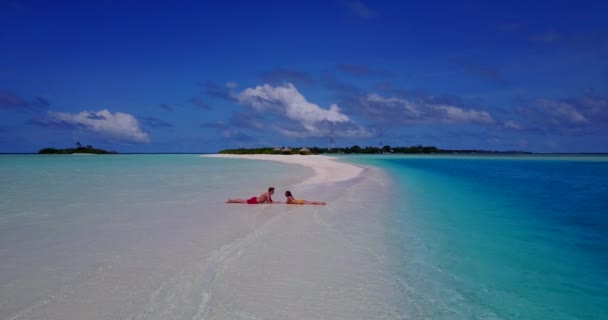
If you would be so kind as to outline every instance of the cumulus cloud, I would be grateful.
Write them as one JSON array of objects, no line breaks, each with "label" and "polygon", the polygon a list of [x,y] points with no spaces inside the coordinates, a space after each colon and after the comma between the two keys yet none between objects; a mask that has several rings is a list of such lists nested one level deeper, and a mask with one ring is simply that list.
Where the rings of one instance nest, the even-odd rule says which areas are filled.
[{"label": "cumulus cloud", "polygon": [[150,140],[148,134],[141,129],[138,120],[130,114],[120,112],[112,113],[105,109],[98,111],[83,111],[79,113],[48,112],[47,117],[36,122],[36,124],[46,126],[55,126],[67,128],[79,128],[90,132],[121,141],[135,143],[148,143]]},{"label": "cumulus cloud", "polygon": [[575,104],[587,118],[591,119],[592,122],[599,125],[608,125],[608,97],[592,96],[586,96],[576,100],[571,100],[573,104]]},{"label": "cumulus cloud", "polygon": [[335,136],[349,138],[363,138],[373,136],[374,133],[364,128],[353,122],[344,122],[340,123],[322,123],[318,125],[318,130],[314,131],[301,130],[301,128],[296,125],[292,125],[289,123],[276,123],[271,127],[282,135],[287,137],[296,138],[319,137],[328,135],[333,127]]},{"label": "cumulus cloud", "polygon": [[[276,116],[280,119],[298,125],[289,130],[277,130],[281,133],[292,136],[321,136],[326,134],[329,128],[329,124],[340,125],[348,124],[352,126],[354,123],[347,115],[343,113],[337,104],[333,104],[327,109],[322,108],[315,104],[308,101],[296,88],[293,84],[289,83],[274,87],[267,84],[253,88],[249,88],[235,95],[235,99],[241,104],[252,108],[259,113]],[[275,128],[279,128],[275,123]]]},{"label": "cumulus cloud", "polygon": [[538,99],[537,104],[538,108],[542,110],[543,113],[550,116],[550,121],[557,125],[563,124],[568,125],[582,125],[590,122],[572,103],[565,101],[558,101],[546,99]]},{"label": "cumulus cloud", "polygon": [[492,124],[495,120],[487,111],[471,109],[466,109],[459,106],[440,102],[440,99],[430,99],[422,100],[391,97],[387,98],[376,94],[370,94],[360,97],[356,103],[356,111],[363,116],[370,119],[376,123],[389,125],[414,124],[430,124],[434,123],[453,124]]},{"label": "cumulus cloud", "polygon": [[504,122],[503,127],[507,129],[517,130],[521,130],[522,128],[522,126],[516,122],[512,120],[509,120]]},{"label": "cumulus cloud", "polygon": [[545,132],[549,131],[553,132],[570,133],[576,132],[581,133],[608,128],[608,98],[596,96],[585,96],[580,98],[560,99],[538,99],[529,105],[517,108],[517,113],[526,124],[526,129],[534,131]]},{"label": "cumulus cloud", "polygon": [[288,118],[308,123],[312,123],[326,120],[332,122],[345,122],[350,120],[347,116],[341,113],[340,109],[336,104],[332,104],[329,109],[323,109],[317,105],[309,102],[306,99],[292,84],[289,83],[284,85],[273,87],[269,85],[258,86],[255,88],[250,88],[246,89],[238,95],[238,101],[243,104],[250,105],[258,111],[266,111],[274,109],[285,113]]}]

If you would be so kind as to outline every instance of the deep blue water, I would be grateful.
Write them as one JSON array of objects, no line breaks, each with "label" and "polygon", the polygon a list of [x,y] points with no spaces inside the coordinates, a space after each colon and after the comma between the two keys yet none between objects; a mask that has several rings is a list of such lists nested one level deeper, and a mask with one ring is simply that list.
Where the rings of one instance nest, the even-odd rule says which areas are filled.
[{"label": "deep blue water", "polygon": [[394,271],[414,317],[439,319],[608,319],[608,157],[570,156],[509,157],[403,156],[369,156],[351,160],[385,168],[393,179],[392,195],[395,200],[395,209],[387,217],[387,240],[395,254]]}]

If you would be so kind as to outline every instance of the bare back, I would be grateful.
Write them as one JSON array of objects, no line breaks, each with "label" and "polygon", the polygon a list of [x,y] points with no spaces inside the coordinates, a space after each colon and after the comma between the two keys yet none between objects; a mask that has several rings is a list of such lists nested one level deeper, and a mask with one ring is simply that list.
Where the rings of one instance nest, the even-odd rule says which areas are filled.
[{"label": "bare back", "polygon": [[260,203],[264,203],[266,202],[270,203],[273,202],[269,193],[268,192],[259,196],[257,200],[259,204]]}]

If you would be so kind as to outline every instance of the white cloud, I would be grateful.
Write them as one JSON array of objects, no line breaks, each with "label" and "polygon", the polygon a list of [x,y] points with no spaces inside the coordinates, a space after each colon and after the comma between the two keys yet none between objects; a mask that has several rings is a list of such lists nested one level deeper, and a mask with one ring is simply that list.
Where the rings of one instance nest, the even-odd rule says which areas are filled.
[{"label": "white cloud", "polygon": [[434,107],[445,112],[446,117],[443,118],[444,121],[451,123],[491,123],[494,121],[488,112],[484,111],[472,110],[474,109],[466,110],[459,107],[452,106],[440,105]]},{"label": "white cloud", "polygon": [[465,109],[457,106],[430,102],[390,97],[386,98],[376,94],[370,94],[361,98],[361,104],[364,114],[382,122],[407,123],[446,123],[450,124],[457,123],[474,123],[489,124],[495,121],[488,112],[474,109]]},{"label": "white cloud", "polygon": [[120,112],[112,113],[105,109],[96,112],[88,111],[83,111],[76,114],[60,112],[48,112],[48,118],[44,121],[50,124],[55,123],[66,124],[78,126],[88,131],[123,141],[138,143],[148,143],[150,140],[148,134],[141,129],[138,120],[130,114]]},{"label": "white cloud", "polygon": [[509,120],[504,122],[504,128],[517,130],[521,130],[522,128],[523,127],[516,122],[511,120]]},{"label": "white cloud", "polygon": [[523,121],[527,123],[527,127],[533,127],[540,131],[565,133],[590,134],[599,134],[604,131],[608,124],[608,98],[600,96],[583,96],[585,97],[562,99],[558,100],[546,98],[536,99],[533,104],[525,107],[520,107],[517,110]]},{"label": "white cloud", "polygon": [[588,123],[590,121],[582,114],[571,104],[567,102],[563,101],[558,101],[546,99],[540,99],[537,104],[551,117],[554,124],[566,124],[579,125]]},{"label": "white cloud", "polygon": [[342,112],[338,105],[332,104],[328,109],[324,109],[315,104],[308,101],[297,89],[293,84],[289,83],[274,87],[267,84],[253,88],[247,88],[234,96],[240,104],[249,106],[261,113],[271,113],[295,122],[299,123],[301,126],[300,130],[293,130],[277,129],[280,133],[290,136],[319,136],[327,133],[327,123],[344,124],[353,124],[352,120]]},{"label": "white cloud", "polygon": [[[292,130],[288,128],[277,126],[276,125],[272,128],[282,135],[287,137],[298,138],[317,137],[327,135],[329,134],[329,130],[316,128],[312,131]],[[357,137],[355,138],[369,137],[373,135],[373,133],[361,127],[354,125],[352,125],[347,128],[341,128],[335,131],[335,136],[340,137]]]}]

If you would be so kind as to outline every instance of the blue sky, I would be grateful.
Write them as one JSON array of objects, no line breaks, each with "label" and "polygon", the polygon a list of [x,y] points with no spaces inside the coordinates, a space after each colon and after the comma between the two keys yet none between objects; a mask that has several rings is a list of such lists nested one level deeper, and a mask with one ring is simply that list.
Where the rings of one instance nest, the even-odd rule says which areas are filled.
[{"label": "blue sky", "polygon": [[383,144],[393,146],[430,145],[448,149],[522,150],[536,152],[608,152],[608,1],[542,1],[503,3],[436,1],[423,2],[348,0],[306,1],[181,1],[150,5],[132,1],[59,1],[1,0],[0,5],[0,152],[35,152],[42,147],[67,147],[79,142],[122,152],[213,152],[227,148],[243,147],[312,146],[327,147],[332,126],[337,146],[378,146],[380,128]]}]

